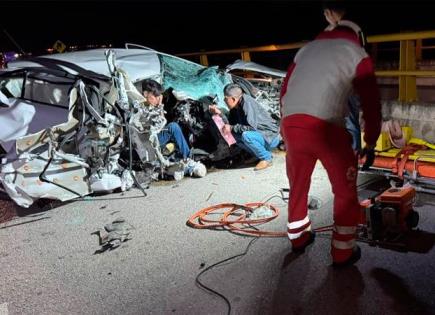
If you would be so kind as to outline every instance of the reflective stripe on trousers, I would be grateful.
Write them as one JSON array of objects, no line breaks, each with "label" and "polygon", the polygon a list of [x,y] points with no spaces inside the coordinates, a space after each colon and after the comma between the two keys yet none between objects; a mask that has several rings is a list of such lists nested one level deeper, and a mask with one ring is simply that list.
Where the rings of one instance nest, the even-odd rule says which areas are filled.
[{"label": "reflective stripe on trousers", "polygon": [[291,242],[293,247],[294,246],[298,247],[302,245],[303,245],[308,238],[308,235],[310,235],[306,233],[311,231],[311,223],[308,216],[307,215],[304,219],[296,221],[288,222],[287,227],[288,237]]},{"label": "reflective stripe on trousers", "polygon": [[335,262],[342,262],[348,259],[352,255],[352,251],[355,246],[356,240],[356,226],[344,226],[334,225],[332,238],[331,245],[331,254]]}]

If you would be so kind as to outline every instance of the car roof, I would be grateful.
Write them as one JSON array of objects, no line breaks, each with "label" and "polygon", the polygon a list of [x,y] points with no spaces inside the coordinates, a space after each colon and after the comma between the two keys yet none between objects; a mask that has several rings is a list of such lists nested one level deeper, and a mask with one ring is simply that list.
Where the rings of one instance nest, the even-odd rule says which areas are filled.
[{"label": "car roof", "polygon": [[[58,65],[62,68],[72,74],[78,74],[74,67],[68,67],[65,63],[71,63],[82,68],[105,76],[110,77],[110,74],[105,55],[106,48],[88,50],[47,55],[41,56],[27,60],[16,60],[8,63],[8,69],[41,66],[44,65],[37,62],[39,57],[42,60],[51,60],[55,63],[57,60],[63,62]],[[151,50],[139,49],[132,49],[114,48],[116,59],[116,65],[127,73],[131,81],[135,82],[147,78],[159,76],[161,71],[160,61],[157,52]]]}]

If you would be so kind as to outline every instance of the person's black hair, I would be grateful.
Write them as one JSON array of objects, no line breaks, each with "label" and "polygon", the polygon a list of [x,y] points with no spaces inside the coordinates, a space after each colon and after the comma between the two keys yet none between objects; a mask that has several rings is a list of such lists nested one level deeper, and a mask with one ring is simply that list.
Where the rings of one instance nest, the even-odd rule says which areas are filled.
[{"label": "person's black hair", "polygon": [[164,90],[161,84],[156,81],[151,79],[147,79],[142,82],[142,91],[150,93],[156,97],[157,97],[163,94]]},{"label": "person's black hair", "polygon": [[328,9],[332,11],[334,11],[342,15],[345,15],[347,11],[346,6],[346,1],[344,0],[337,0],[333,1],[323,1],[322,6],[323,10],[327,10]]}]

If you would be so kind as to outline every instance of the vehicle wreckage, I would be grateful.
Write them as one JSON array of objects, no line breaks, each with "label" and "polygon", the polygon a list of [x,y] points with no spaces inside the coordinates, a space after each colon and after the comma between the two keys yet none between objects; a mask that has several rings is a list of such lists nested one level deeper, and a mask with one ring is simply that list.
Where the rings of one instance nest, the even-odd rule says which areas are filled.
[{"label": "vehicle wreckage", "polygon": [[[250,61],[237,60],[226,67],[226,72],[233,74],[233,80],[240,85],[246,90],[250,92],[255,98],[270,114],[278,120],[280,116],[280,109],[279,102],[281,87],[284,79],[286,75],[285,71],[272,68]],[[237,77],[242,77],[245,78],[241,80]]]},{"label": "vehicle wreckage", "polygon": [[[5,70],[0,72],[0,154],[1,161],[0,185],[13,201],[23,207],[28,207],[37,199],[54,199],[65,201],[95,193],[105,193],[117,190],[128,190],[134,185],[143,190],[153,179],[168,178],[182,179],[187,169],[192,173],[193,169],[160,147],[157,135],[167,123],[163,111],[169,121],[179,122],[195,154],[194,159],[214,162],[223,160],[240,152],[235,146],[230,146],[218,130],[208,110],[208,105],[214,103],[226,110],[223,100],[223,87],[230,82],[240,82],[245,92],[258,98],[264,106],[272,108],[269,98],[264,102],[264,94],[245,79],[231,75],[214,67],[207,67],[173,56],[146,49],[128,47],[124,49],[98,49],[37,57],[11,62]],[[141,81],[152,78],[161,83],[166,90],[164,108],[150,110],[141,92]]]}]

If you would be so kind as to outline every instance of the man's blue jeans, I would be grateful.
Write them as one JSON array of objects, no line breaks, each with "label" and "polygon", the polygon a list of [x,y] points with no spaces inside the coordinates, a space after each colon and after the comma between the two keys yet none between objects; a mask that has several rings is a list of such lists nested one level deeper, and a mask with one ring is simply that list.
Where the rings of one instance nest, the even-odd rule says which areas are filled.
[{"label": "man's blue jeans", "polygon": [[180,127],[177,122],[172,122],[165,126],[165,127],[158,135],[158,139],[162,147],[169,142],[175,142],[177,149],[184,159],[188,158],[190,154],[190,150]]},{"label": "man's blue jeans", "polygon": [[350,96],[348,101],[349,111],[349,115],[345,118],[346,128],[348,132],[352,135],[352,147],[355,151],[359,151],[361,148],[361,131],[359,122],[360,100],[357,95]]},{"label": "man's blue jeans", "polygon": [[266,141],[261,133],[257,131],[246,131],[241,134],[239,133],[232,133],[237,142],[238,146],[255,156],[260,160],[272,161],[272,157],[271,150],[279,145],[280,138],[278,134],[270,143]]}]

